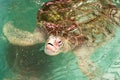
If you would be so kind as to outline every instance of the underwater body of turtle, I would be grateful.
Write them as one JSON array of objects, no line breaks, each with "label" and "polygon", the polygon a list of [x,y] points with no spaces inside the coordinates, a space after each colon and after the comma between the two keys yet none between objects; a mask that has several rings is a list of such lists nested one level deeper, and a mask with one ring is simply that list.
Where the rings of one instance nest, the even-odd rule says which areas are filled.
[{"label": "underwater body of turtle", "polygon": [[44,48],[45,53],[52,56],[52,55],[56,55],[62,52],[74,51],[75,55],[81,60],[78,61],[79,65],[80,68],[85,75],[90,79],[96,79],[101,74],[99,70],[89,58],[93,51],[99,46],[113,37],[115,32],[117,29],[116,25],[120,24],[119,23],[120,17],[120,12],[116,6],[111,2],[105,0],[103,4],[102,0],[91,1],[83,0],[54,0],[44,4],[40,10],[38,11],[37,18],[37,27],[33,33],[31,33],[27,31],[20,30],[14,27],[10,22],[5,24],[3,30],[4,34],[7,38],[10,43],[17,45],[24,46],[28,46],[40,43],[45,42],[45,50]]}]

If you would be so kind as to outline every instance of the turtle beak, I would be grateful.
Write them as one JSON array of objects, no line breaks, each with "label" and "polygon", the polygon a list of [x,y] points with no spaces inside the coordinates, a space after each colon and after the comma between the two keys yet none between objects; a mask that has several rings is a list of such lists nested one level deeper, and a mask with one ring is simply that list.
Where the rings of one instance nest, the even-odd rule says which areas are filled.
[{"label": "turtle beak", "polygon": [[47,55],[54,56],[58,54],[59,54],[59,50],[58,50],[52,45],[48,44],[48,46],[47,44],[44,50]]},{"label": "turtle beak", "polygon": [[55,52],[56,48],[55,47],[52,43],[48,43],[46,46],[46,49],[52,52]]},{"label": "turtle beak", "polygon": [[51,55],[56,55],[60,53],[60,48],[59,43],[57,37],[51,36],[48,40],[45,46],[45,50],[44,50],[46,54]]},{"label": "turtle beak", "polygon": [[51,43],[47,43],[45,47],[45,50],[44,50],[47,55],[51,55],[51,56],[59,54],[58,51],[57,47],[53,44]]}]

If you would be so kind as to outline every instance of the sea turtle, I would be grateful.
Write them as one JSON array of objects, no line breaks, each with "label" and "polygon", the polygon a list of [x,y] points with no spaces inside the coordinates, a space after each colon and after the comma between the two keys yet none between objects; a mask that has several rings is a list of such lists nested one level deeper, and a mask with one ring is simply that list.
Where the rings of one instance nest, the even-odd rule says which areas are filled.
[{"label": "sea turtle", "polygon": [[[96,76],[98,76],[97,68],[89,58],[94,49],[101,45],[104,41],[105,42],[113,37],[119,23],[120,19],[120,12],[116,5],[111,2],[108,0],[60,0],[51,0],[53,1],[46,2],[37,13],[37,27],[33,33],[32,33],[15,28],[11,23],[7,23],[4,25],[3,32],[6,37],[10,43],[17,45],[24,46],[28,46],[40,43],[45,42],[45,50],[44,48],[45,53],[52,56],[52,55],[56,55],[62,52],[74,51],[75,55],[81,60],[78,61],[79,65],[79,66],[84,74],[90,78],[88,79],[95,79]],[[90,71],[89,69],[95,67],[95,69]],[[86,49],[90,49],[90,51],[88,50]]]}]

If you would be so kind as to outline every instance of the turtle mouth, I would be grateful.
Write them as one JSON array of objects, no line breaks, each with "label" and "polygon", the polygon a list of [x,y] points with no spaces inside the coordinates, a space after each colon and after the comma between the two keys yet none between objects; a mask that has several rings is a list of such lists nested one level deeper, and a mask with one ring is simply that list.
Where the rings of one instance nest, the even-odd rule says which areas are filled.
[{"label": "turtle mouth", "polygon": [[56,48],[53,44],[49,43],[48,44],[46,47],[47,50],[53,52],[57,51],[56,50]]},{"label": "turtle mouth", "polygon": [[48,43],[45,48],[45,50],[44,50],[47,55],[55,55],[59,54],[58,51],[58,49],[53,45],[54,44]]}]

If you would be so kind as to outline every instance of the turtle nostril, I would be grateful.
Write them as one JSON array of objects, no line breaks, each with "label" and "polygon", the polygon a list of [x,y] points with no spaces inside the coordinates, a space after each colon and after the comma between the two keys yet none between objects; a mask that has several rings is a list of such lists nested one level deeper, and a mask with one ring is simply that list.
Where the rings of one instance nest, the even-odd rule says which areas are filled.
[{"label": "turtle nostril", "polygon": [[51,43],[47,43],[52,46],[54,45]]}]

